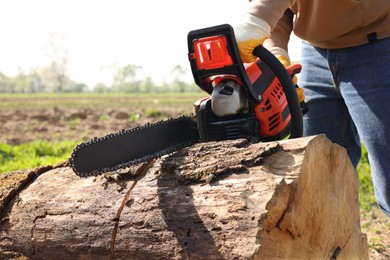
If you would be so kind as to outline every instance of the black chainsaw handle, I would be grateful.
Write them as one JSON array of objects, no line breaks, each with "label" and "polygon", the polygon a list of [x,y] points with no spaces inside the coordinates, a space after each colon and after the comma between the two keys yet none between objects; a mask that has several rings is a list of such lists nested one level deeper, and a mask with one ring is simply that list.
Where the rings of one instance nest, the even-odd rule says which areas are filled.
[{"label": "black chainsaw handle", "polygon": [[267,64],[271,69],[279,80],[286,96],[291,116],[291,134],[289,138],[295,138],[303,136],[303,118],[299,101],[296,89],[290,76],[285,68],[281,63],[272,53],[262,46],[260,45],[254,49],[253,54],[254,55],[259,58]]}]

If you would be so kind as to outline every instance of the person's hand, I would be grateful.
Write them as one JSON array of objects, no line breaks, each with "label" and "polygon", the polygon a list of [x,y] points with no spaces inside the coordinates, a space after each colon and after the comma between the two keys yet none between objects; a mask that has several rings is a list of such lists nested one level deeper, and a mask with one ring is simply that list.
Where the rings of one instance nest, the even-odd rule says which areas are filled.
[{"label": "person's hand", "polygon": [[[284,57],[286,56],[281,55],[279,56],[277,56],[277,58],[285,68],[286,68],[291,65],[290,60],[291,59]],[[292,80],[293,80],[294,85],[297,85],[298,81],[297,77],[295,76],[297,75],[294,75]]]},{"label": "person's hand", "polygon": [[[296,89],[298,97],[300,103],[303,103],[305,99],[304,93],[304,89],[298,86],[298,85],[294,85],[296,86]],[[297,77],[295,76],[294,76],[295,78]]]},{"label": "person's hand", "polygon": [[[304,89],[299,87],[297,84],[298,83],[298,79],[296,75],[294,75],[292,79],[293,82],[296,87],[296,89],[298,97],[300,103],[304,102],[304,97],[305,99],[304,93]],[[291,65],[290,63],[290,59],[284,55],[280,55],[276,57],[278,58],[278,59],[285,68],[287,68]]]},{"label": "person's hand", "polygon": [[263,43],[270,35],[271,26],[264,20],[249,14],[245,16],[245,20],[242,24],[238,25],[235,29],[235,34],[237,43],[241,58],[244,63],[249,63],[255,61],[257,57],[253,56],[253,50],[257,47],[263,44]]}]

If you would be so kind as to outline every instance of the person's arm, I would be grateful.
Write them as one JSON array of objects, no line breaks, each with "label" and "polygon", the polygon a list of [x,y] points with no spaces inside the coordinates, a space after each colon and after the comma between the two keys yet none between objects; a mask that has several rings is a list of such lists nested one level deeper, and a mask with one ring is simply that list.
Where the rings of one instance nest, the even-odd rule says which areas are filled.
[{"label": "person's arm", "polygon": [[[274,29],[272,30],[271,35],[262,45],[269,50],[273,55],[275,55],[282,64],[286,68],[291,65],[291,61],[288,52],[288,45],[293,28],[293,24],[294,14],[289,8],[284,13],[282,18],[278,22]],[[304,102],[304,92],[303,88],[298,87],[297,84],[298,79],[294,74],[293,81],[296,86],[296,90],[300,103]]]},{"label": "person's arm", "polygon": [[270,25],[264,20],[249,14],[246,14],[244,21],[239,25],[235,29],[235,34],[237,43],[241,58],[244,63],[249,63],[255,61],[256,57],[253,55],[253,51],[257,46],[262,45],[265,40],[270,37],[270,33],[271,29]]},{"label": "person's arm", "polygon": [[270,38],[264,41],[263,45],[280,60],[286,68],[291,63],[288,52],[288,44],[293,28],[293,20],[294,16],[293,12],[288,8],[284,13],[282,18],[278,22],[274,29],[272,30]]},{"label": "person's arm", "polygon": [[275,27],[285,11],[288,9],[292,2],[292,0],[255,0],[252,1],[249,9],[244,18],[242,23],[235,28],[235,33],[238,46],[243,62],[253,62],[255,58],[252,53],[255,47],[262,45],[265,40],[270,37],[272,31]]}]

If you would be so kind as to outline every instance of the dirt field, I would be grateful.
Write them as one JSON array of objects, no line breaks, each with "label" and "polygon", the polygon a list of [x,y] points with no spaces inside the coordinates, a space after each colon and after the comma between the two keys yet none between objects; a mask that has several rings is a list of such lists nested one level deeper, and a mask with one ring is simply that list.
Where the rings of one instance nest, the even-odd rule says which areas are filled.
[{"label": "dirt field", "polygon": [[144,124],[148,122],[153,122],[170,117],[175,117],[184,114],[192,113],[192,103],[202,96],[202,94],[194,94],[181,97],[164,95],[157,98],[145,95],[120,97],[118,96],[86,96],[82,97],[68,96],[36,96],[0,97],[0,142],[13,145],[37,139],[43,139],[51,141],[72,140],[85,140],[94,137],[98,137],[125,128],[129,128]]},{"label": "dirt field", "polygon": [[[25,95],[15,97],[11,96],[0,96],[0,142],[14,145],[37,139],[45,139],[50,141],[73,140],[79,141],[101,136],[125,128],[130,128],[150,122],[154,122],[169,117],[174,117],[192,112],[192,103],[205,95],[199,94],[180,96],[172,96],[166,95],[155,97],[149,95],[129,96],[32,96]],[[368,234],[370,250],[370,259],[390,259],[390,221],[376,206],[370,212],[362,211],[362,231]]]},{"label": "dirt field", "polygon": [[0,121],[0,131],[1,133],[0,142],[8,143],[13,145],[36,139],[44,139],[52,141],[89,139],[91,137],[96,137],[125,128],[129,128],[155,120],[150,117],[140,118],[136,121],[129,121],[130,113],[124,109],[120,110],[115,110],[107,108],[103,109],[91,109],[87,108],[75,109],[65,109],[54,108],[49,110],[18,110],[10,112],[3,112]]}]

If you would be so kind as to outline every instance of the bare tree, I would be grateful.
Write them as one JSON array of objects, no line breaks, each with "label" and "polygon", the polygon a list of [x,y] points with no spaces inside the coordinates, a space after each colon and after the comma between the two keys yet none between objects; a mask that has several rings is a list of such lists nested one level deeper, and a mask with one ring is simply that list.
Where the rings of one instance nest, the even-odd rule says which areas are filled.
[{"label": "bare tree", "polygon": [[53,85],[54,90],[58,92],[62,92],[68,80],[69,80],[67,68],[68,64],[68,47],[65,35],[61,33],[55,32],[50,32],[48,35],[48,39],[47,44],[45,50],[46,50],[46,54],[50,60],[50,66],[49,68],[51,76],[52,77],[54,86]]},{"label": "bare tree", "polygon": [[130,64],[127,65],[119,68],[114,76],[114,81],[113,86],[114,90],[122,92],[135,92],[133,93],[139,92],[140,83],[141,81],[138,76],[139,71],[141,71],[142,67],[138,65]]},{"label": "bare tree", "polygon": [[178,92],[185,92],[187,85],[186,81],[184,79],[187,73],[186,69],[182,66],[181,65],[177,65],[171,70],[170,74],[172,78],[172,83],[171,81],[173,91]]}]

